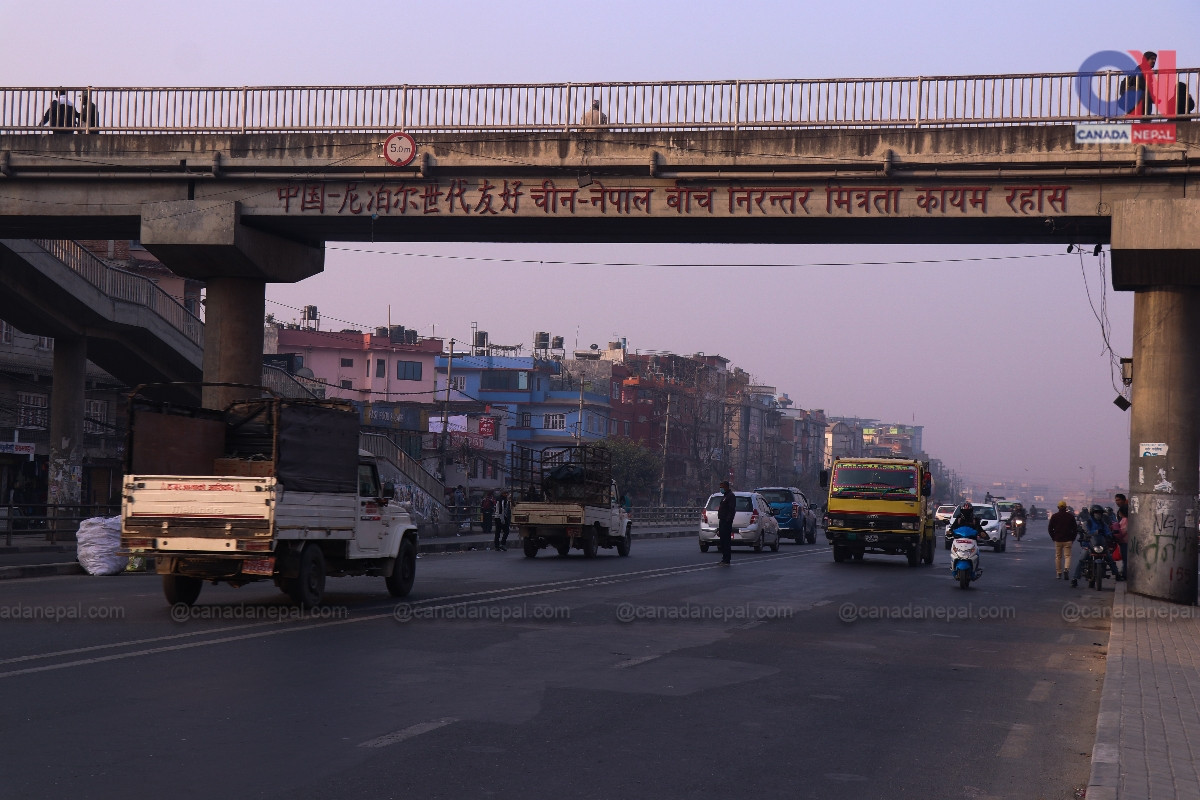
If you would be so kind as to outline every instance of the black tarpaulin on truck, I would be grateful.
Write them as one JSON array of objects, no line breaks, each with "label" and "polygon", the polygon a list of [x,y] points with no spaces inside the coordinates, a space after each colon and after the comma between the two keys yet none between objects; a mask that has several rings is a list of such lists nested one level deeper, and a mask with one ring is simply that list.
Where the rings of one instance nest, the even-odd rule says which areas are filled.
[{"label": "black tarpaulin on truck", "polygon": [[251,461],[272,460],[274,476],[287,491],[357,493],[359,418],[345,403],[333,401],[282,400],[272,398],[239,402],[231,405],[227,412],[226,457]]},{"label": "black tarpaulin on truck", "polygon": [[316,405],[284,403],[280,406],[277,425],[277,478],[285,489],[294,491],[356,493],[359,433],[359,419],[353,412]]}]

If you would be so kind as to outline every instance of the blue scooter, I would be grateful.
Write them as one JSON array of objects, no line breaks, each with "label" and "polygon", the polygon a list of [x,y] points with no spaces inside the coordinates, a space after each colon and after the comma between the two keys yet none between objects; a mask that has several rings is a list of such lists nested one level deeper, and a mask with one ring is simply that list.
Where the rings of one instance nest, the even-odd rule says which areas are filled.
[{"label": "blue scooter", "polygon": [[959,583],[960,588],[967,589],[972,581],[978,580],[984,572],[979,565],[979,556],[977,540],[978,532],[976,528],[964,525],[953,529],[951,533],[953,540],[951,550],[951,566],[952,574]]}]

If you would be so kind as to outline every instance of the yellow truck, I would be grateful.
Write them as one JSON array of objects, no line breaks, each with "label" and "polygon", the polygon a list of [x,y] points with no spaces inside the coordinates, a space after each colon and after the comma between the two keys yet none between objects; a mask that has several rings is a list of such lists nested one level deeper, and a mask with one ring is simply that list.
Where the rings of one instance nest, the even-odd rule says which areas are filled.
[{"label": "yellow truck", "polygon": [[826,537],[832,546],[834,562],[842,563],[851,558],[861,560],[866,552],[906,556],[910,566],[933,563],[935,550],[934,516],[930,501],[933,486],[928,463],[917,460],[894,458],[837,458],[831,470],[821,472],[821,486],[828,489],[828,501],[824,524]]}]

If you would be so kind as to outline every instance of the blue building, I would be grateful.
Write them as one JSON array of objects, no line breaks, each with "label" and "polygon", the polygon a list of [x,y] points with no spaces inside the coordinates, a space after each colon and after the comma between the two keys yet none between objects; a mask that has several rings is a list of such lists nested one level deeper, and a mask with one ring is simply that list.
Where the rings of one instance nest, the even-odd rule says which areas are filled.
[{"label": "blue building", "polygon": [[[610,411],[608,382],[602,384],[583,379],[581,370],[572,370],[571,362],[533,357],[455,354],[450,372],[451,401],[482,401],[507,429],[507,441],[538,449],[601,440],[608,434]],[[446,396],[448,356],[439,356],[434,363],[437,377],[436,401],[442,401]]]}]

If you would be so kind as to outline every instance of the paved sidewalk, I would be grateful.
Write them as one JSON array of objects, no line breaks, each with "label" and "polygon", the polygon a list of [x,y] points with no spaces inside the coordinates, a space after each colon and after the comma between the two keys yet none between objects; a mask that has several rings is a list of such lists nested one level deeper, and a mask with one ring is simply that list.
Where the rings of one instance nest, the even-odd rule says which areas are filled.
[{"label": "paved sidewalk", "polygon": [[1169,800],[1200,799],[1200,607],[1179,605],[1127,593],[1124,583],[1116,583],[1106,673],[1102,692],[1087,800]]}]

